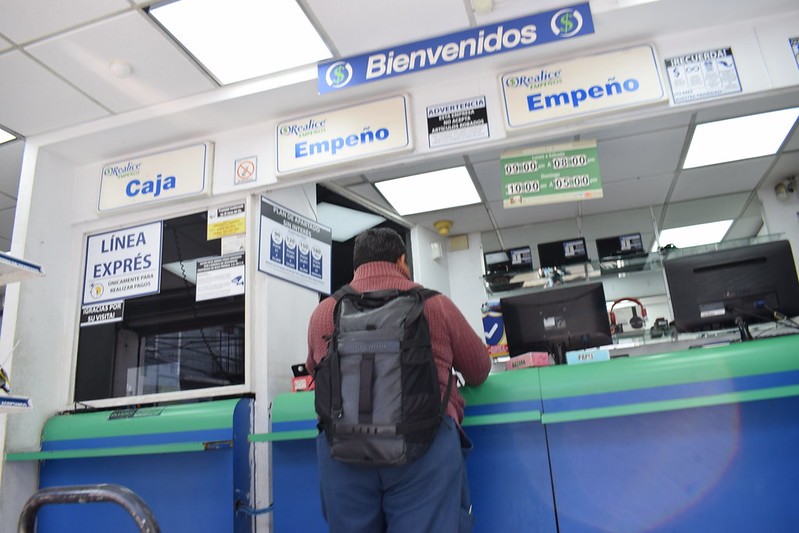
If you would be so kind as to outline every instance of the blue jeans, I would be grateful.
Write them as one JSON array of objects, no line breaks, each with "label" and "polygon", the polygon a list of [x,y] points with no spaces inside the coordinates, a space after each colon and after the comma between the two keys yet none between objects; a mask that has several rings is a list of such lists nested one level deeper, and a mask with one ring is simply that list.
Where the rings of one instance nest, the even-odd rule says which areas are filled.
[{"label": "blue jeans", "polygon": [[380,467],[343,463],[331,458],[326,437],[322,433],[316,438],[322,501],[322,511],[332,533],[386,533],[465,532],[471,531],[471,507],[464,459],[471,449],[471,443],[461,431],[451,417],[445,416],[428,451],[421,457],[407,465]]}]

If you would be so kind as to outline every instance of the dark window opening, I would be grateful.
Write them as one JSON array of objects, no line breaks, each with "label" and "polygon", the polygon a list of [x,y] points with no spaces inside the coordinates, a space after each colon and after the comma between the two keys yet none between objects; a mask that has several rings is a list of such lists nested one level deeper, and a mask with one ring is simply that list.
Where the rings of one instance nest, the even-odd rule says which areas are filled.
[{"label": "dark window opening", "polygon": [[164,221],[160,294],[125,300],[124,319],[120,322],[83,327],[79,333],[75,394],[75,401],[83,401],[244,384],[244,294],[196,302],[196,260],[221,255],[221,240],[207,240],[206,213],[202,212]]}]

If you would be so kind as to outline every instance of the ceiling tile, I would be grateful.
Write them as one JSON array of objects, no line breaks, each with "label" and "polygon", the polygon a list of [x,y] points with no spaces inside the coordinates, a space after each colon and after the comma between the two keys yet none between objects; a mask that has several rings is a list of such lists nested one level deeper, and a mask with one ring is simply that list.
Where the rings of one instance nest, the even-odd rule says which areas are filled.
[{"label": "ceiling tile", "polygon": [[501,200],[494,202],[489,202],[489,208],[500,228],[505,228],[545,222],[563,220],[577,217],[579,202],[568,202],[564,203],[533,206],[518,207],[505,209]]},{"label": "ceiling tile", "polygon": [[[16,140],[0,145],[0,192],[9,197],[16,199],[18,194],[18,187],[25,141],[21,140]],[[5,206],[0,206],[1,210]]]},{"label": "ceiling tile", "polygon": [[58,0],[8,0],[3,2],[3,15],[0,19],[0,32],[16,43],[21,44],[71,28],[106,16],[130,8],[130,4],[125,0],[81,0],[66,2]]},{"label": "ceiling tile", "polygon": [[16,204],[16,199],[8,196],[4,193],[0,192],[0,211],[11,208],[15,208]]},{"label": "ceiling tile", "polygon": [[493,160],[474,164],[473,166],[478,182],[487,201],[501,201],[503,197],[503,191],[501,171],[501,166],[498,158]]},{"label": "ceiling tile", "polygon": [[0,93],[3,97],[0,101],[0,116],[3,124],[25,136],[29,136],[92,120],[109,115],[107,111],[33,60],[18,51],[0,55]]},{"label": "ceiling tile", "polygon": [[443,35],[468,28],[470,24],[464,0],[407,0],[400,2],[389,0],[355,0],[347,2],[331,2],[327,0],[308,0],[306,3],[317,20],[323,20],[324,32],[340,56],[350,56]]},{"label": "ceiling tile", "polygon": [[0,237],[7,240],[10,243],[13,231],[15,215],[15,207],[0,210]]},{"label": "ceiling tile", "polygon": [[[189,59],[140,12],[129,12],[98,24],[94,24],[27,47],[28,52],[50,68],[117,113],[156,104],[212,89],[217,86]],[[123,78],[117,77],[109,70],[113,60],[120,60],[132,65],[132,74]],[[102,47],[96,46],[98,42],[104,43]]]},{"label": "ceiling tile", "polygon": [[360,196],[394,213],[394,210],[371,183],[367,183],[365,184],[359,184],[347,187],[347,189]]},{"label": "ceiling tile", "polygon": [[656,176],[645,177],[607,183],[603,183],[603,198],[588,200],[581,202],[581,214],[586,215],[619,211],[650,206],[658,206],[665,203],[672,178],[672,174],[663,174]]},{"label": "ceiling tile", "polygon": [[799,127],[795,127],[791,134],[789,134],[789,137],[783,148],[783,151],[799,151]]},{"label": "ceiling tile", "polygon": [[778,159],[776,163],[771,169],[767,178],[764,182],[764,187],[773,187],[780,181],[793,176],[799,176],[799,151],[784,154]]},{"label": "ceiling tile", "polygon": [[9,49],[13,46],[10,42],[5,39],[1,37],[0,38],[0,52],[2,52]]},{"label": "ceiling tile", "polygon": [[698,199],[669,204],[664,215],[661,229],[665,229],[723,220],[734,219],[740,215],[746,205],[750,195],[749,191],[748,192]]},{"label": "ceiling tile", "polygon": [[731,240],[755,237],[763,225],[763,221],[762,217],[758,216],[756,217],[743,217],[736,220],[728,231],[725,240]]},{"label": "ceiling tile", "polygon": [[678,167],[681,154],[687,131],[687,126],[668,130],[636,135],[598,143],[598,157],[603,184],[645,176],[654,176],[674,172]]},{"label": "ceiling tile", "polygon": [[453,223],[451,230],[451,234],[462,234],[477,233],[485,231],[492,231],[493,225],[485,207],[481,204],[477,204],[463,207],[413,215],[404,217],[413,223],[429,229],[435,232],[434,222],[441,220],[451,220]]},{"label": "ceiling tile", "polygon": [[683,170],[680,174],[670,200],[672,202],[678,202],[695,198],[702,198],[743,191],[752,191],[756,186],[774,160],[774,156],[770,156],[723,164]]}]

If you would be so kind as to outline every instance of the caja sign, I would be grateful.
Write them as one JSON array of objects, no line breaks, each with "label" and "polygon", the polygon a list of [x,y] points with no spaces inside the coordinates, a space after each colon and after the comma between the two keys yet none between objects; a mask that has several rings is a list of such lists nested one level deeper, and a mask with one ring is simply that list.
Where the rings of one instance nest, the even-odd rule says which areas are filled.
[{"label": "caja sign", "polygon": [[98,211],[105,212],[132,206],[138,206],[185,197],[210,193],[210,179],[213,157],[213,144],[209,142],[169,151],[132,158],[108,164],[102,168]]}]

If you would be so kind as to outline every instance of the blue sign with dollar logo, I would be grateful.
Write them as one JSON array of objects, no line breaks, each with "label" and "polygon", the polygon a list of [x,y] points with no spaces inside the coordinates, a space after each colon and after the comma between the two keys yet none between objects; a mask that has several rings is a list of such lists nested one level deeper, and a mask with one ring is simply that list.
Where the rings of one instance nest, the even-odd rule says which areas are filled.
[{"label": "blue sign with dollar logo", "polygon": [[362,84],[402,75],[547,43],[593,33],[594,29],[589,3],[586,2],[521,18],[478,27],[443,36],[351,57],[323,62],[318,65],[318,93],[323,94]]}]

